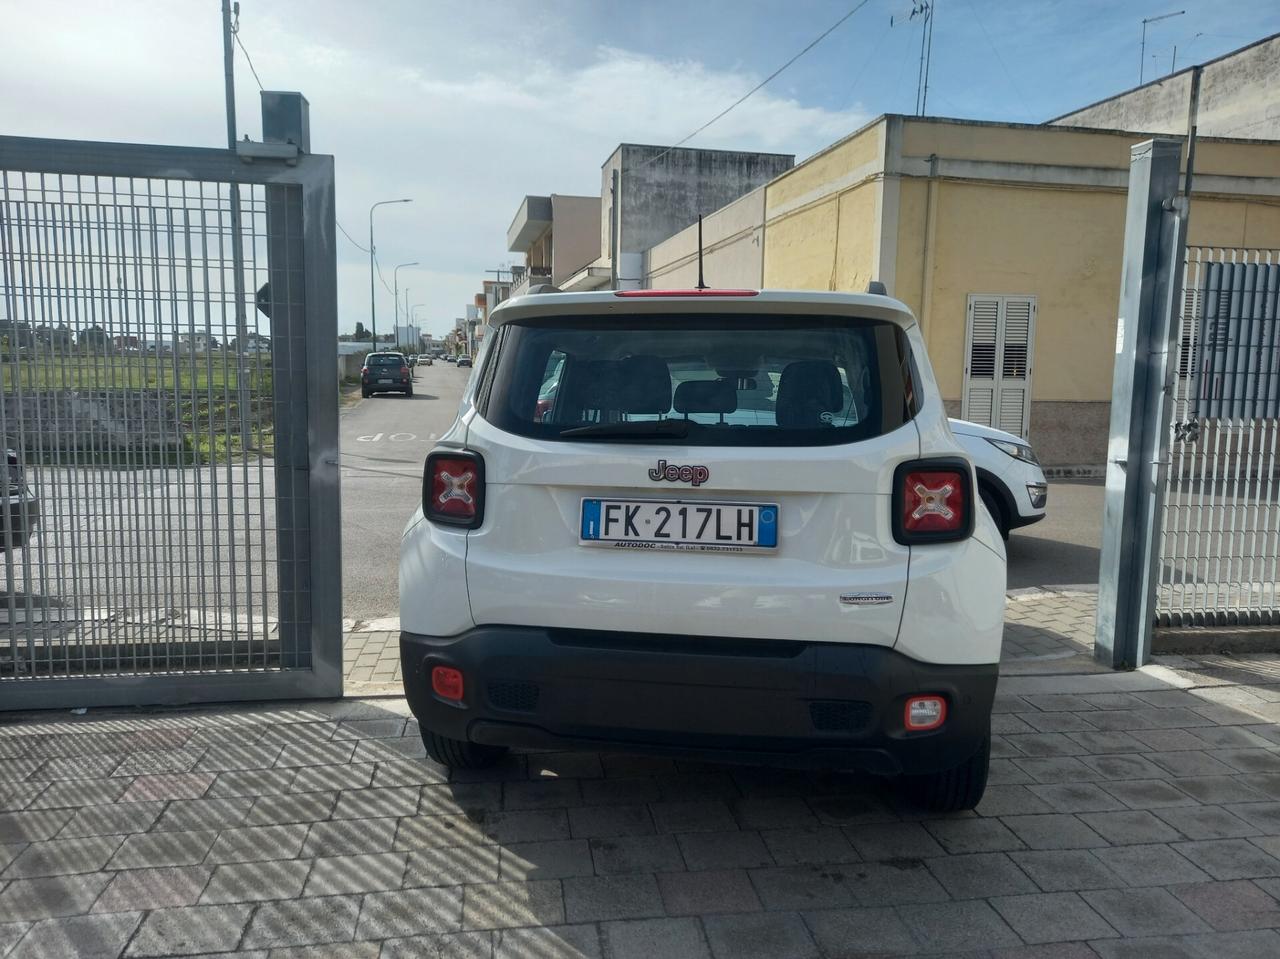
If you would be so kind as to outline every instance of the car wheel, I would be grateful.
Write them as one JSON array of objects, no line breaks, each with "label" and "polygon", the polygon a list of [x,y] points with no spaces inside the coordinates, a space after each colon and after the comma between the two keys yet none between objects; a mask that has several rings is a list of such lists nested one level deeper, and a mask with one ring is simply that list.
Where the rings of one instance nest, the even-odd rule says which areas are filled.
[{"label": "car wheel", "polygon": [[362,397],[367,399],[371,396],[371,392],[367,389],[362,389],[361,392]]},{"label": "car wheel", "polygon": [[412,398],[414,394],[413,388],[411,387],[405,391],[405,396],[408,398]]},{"label": "car wheel", "polygon": [[984,505],[995,521],[1002,538],[1007,540],[1009,536],[1009,525],[1002,506],[996,494],[987,486],[981,486],[980,491],[980,496]]},{"label": "car wheel", "polygon": [[990,755],[990,735],[988,734],[975,754],[959,766],[942,772],[919,776],[906,777],[904,785],[912,798],[933,811],[942,812],[955,812],[973,809],[981,801],[987,783]]},{"label": "car wheel", "polygon": [[500,760],[507,752],[506,747],[487,745],[452,739],[434,733],[424,727],[420,732],[428,757],[437,763],[453,769],[472,770],[488,768]]}]

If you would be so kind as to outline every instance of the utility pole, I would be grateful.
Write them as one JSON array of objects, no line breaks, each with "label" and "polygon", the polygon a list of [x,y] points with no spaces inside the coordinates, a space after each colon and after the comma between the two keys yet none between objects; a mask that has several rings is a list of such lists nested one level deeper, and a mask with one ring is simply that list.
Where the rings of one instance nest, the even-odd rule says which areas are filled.
[{"label": "utility pole", "polygon": [[395,325],[398,325],[399,307],[400,302],[399,298],[398,275],[399,270],[403,268],[419,265],[417,260],[397,265],[393,271],[393,298],[395,305]]},{"label": "utility pole", "polygon": [[382,205],[413,202],[411,198],[403,198],[391,200],[378,201],[371,205],[369,213],[369,240],[371,319],[373,342],[373,351],[377,352],[376,311],[375,271],[376,265],[375,256],[376,250],[374,239],[374,230],[373,215],[376,208]]},{"label": "utility pole", "polygon": [[1145,35],[1148,24],[1157,22],[1179,16],[1185,14],[1185,10],[1181,10],[1153,17],[1142,19],[1142,35],[1140,53],[1140,77],[1139,86],[1144,82],[1145,59]]},{"label": "utility pole", "polygon": [[[245,304],[243,249],[239,185],[233,181],[229,185],[230,222],[234,305],[236,332],[237,401],[242,455],[248,455],[251,433],[249,420],[248,379],[245,358],[245,342],[247,331]],[[228,149],[235,153],[237,140],[234,77],[234,33],[238,25],[239,3],[222,0],[222,13],[226,118]],[[232,19],[234,7],[235,26]]]}]

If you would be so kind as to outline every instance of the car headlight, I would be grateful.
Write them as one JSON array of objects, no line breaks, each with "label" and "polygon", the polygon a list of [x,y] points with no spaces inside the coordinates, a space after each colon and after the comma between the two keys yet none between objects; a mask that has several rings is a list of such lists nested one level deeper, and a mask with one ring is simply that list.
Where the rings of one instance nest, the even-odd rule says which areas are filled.
[{"label": "car headlight", "polygon": [[1033,465],[1039,465],[1038,460],[1030,446],[1007,441],[987,438],[987,442],[1014,458]]}]

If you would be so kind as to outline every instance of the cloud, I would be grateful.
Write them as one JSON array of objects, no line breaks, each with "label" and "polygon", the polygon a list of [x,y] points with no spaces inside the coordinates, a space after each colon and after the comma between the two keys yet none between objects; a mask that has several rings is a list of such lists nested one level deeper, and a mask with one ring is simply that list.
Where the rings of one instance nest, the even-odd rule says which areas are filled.
[{"label": "cloud", "polygon": [[[552,42],[553,23],[521,39],[518,21],[439,15],[439,5],[403,17],[379,4],[362,7],[359,20],[338,14],[349,6],[316,3],[293,15],[245,4],[241,35],[267,88],[303,90],[311,104],[312,147],[336,155],[338,217],[357,240],[367,242],[369,205],[375,200],[411,195],[414,205],[378,209],[377,244],[385,274],[396,261],[419,260],[423,267],[399,274],[435,333],[450,327],[491,269],[516,258],[505,250],[506,229],[525,193],[599,193],[601,165],[618,142],[672,143],[688,134],[759,82],[760,76],[746,69],[714,69],[694,59],[660,57],[627,49],[624,43]],[[215,6],[180,3],[140,3],[107,5],[63,4],[25,5],[10,9],[0,49],[0,128],[21,135],[222,145],[221,35]],[[870,117],[860,109],[833,112],[765,88],[688,145],[795,153],[800,159],[858,127]],[[346,330],[368,320],[368,257],[340,237],[340,325]],[[236,55],[240,131],[259,136],[257,91],[243,58]],[[378,283],[380,321],[393,313],[391,298]]]}]

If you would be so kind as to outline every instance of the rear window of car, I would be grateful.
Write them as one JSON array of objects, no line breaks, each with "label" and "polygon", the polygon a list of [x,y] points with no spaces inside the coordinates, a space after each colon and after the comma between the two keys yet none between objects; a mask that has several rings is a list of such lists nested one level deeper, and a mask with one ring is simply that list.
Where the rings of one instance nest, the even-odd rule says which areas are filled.
[{"label": "rear window of car", "polygon": [[570,442],[678,442],[690,445],[737,446],[835,445],[868,439],[892,431],[910,420],[916,413],[909,344],[900,326],[880,320],[814,315],[752,316],[694,314],[690,315],[587,318],[543,318],[504,326],[481,414],[499,428],[519,435]]},{"label": "rear window of car", "polygon": [[372,367],[399,367],[404,365],[404,358],[398,355],[384,354],[379,355],[369,355],[366,359],[366,365]]}]

